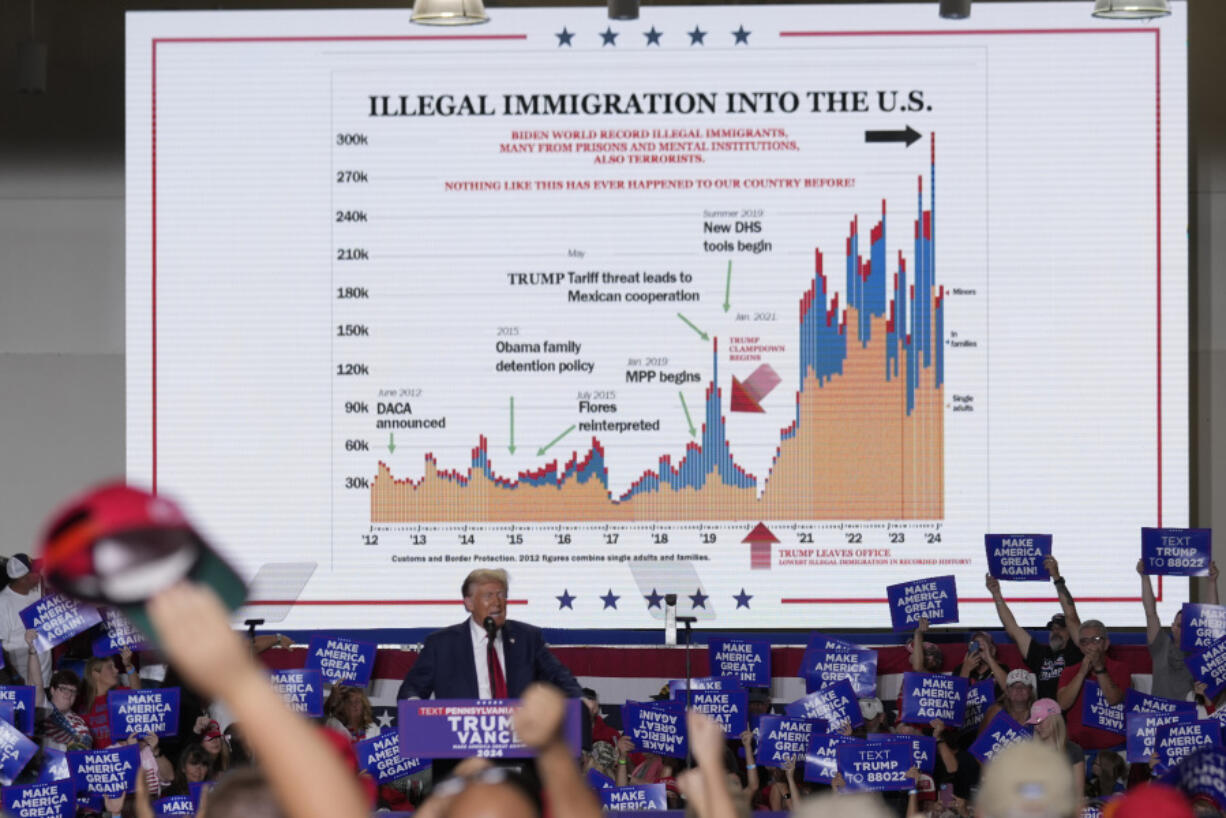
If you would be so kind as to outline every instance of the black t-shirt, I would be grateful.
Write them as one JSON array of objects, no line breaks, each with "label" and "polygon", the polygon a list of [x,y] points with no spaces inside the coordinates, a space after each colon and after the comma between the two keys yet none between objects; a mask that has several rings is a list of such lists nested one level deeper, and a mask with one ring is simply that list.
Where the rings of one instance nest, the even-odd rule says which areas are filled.
[{"label": "black t-shirt", "polygon": [[1025,659],[1026,664],[1037,676],[1037,697],[1055,699],[1057,695],[1059,680],[1064,669],[1082,661],[1083,655],[1079,648],[1070,642],[1059,652],[1053,651],[1049,645],[1040,643],[1037,639],[1032,638]]}]

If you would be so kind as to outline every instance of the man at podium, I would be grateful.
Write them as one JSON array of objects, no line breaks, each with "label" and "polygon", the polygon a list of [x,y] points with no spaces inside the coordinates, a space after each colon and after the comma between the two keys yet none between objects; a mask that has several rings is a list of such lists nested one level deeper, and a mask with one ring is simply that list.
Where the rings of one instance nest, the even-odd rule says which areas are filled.
[{"label": "man at podium", "polygon": [[400,687],[397,698],[480,699],[518,698],[531,683],[541,681],[553,684],[569,697],[582,698],[582,689],[569,670],[549,651],[540,628],[506,618],[508,575],[503,569],[477,569],[468,574],[462,585],[463,603],[471,616],[462,622],[428,635],[421,653]]}]

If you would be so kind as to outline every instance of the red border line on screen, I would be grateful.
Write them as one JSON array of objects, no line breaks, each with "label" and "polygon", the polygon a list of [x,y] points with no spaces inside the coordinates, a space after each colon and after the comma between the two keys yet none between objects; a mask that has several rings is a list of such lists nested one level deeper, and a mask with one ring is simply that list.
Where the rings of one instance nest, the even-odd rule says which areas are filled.
[{"label": "red border line on screen", "polygon": [[[1075,29],[866,31],[781,31],[779,37],[942,36],[991,35],[1123,34],[1153,34],[1155,42],[1155,61],[1156,207],[1156,233],[1157,423],[1157,526],[1162,526],[1162,388],[1161,289],[1162,285],[1161,132],[1161,104],[1160,29],[1150,28],[1091,28]],[[151,434],[152,473],[151,484],[153,493],[157,493],[157,220],[157,175],[156,171],[157,103],[157,48],[160,43],[175,44],[217,43],[372,42],[467,40],[527,40],[526,34],[502,34],[498,35],[379,35],[361,36],[156,38],[152,39],[151,196],[152,215],[151,272],[152,299],[151,310],[152,417]],[[285,600],[281,601],[251,601],[247,605],[454,605],[456,600],[393,600],[389,601],[337,600]],[[838,598],[781,598],[781,604],[881,604],[888,599]],[[1082,602],[1138,602],[1141,597],[1081,597]],[[1012,602],[1057,603],[1058,598],[1014,598]],[[1163,577],[1159,576],[1156,601],[1163,601]],[[960,598],[960,602],[985,603],[993,601],[986,598]],[[526,600],[514,600],[508,604],[526,604]]]},{"label": "red border line on screen", "polygon": [[[244,607],[261,605],[268,606],[290,605],[295,606],[351,606],[355,605],[376,606],[416,606],[449,605],[461,604],[463,600],[458,598],[447,600],[248,600],[242,603]],[[527,600],[507,600],[507,605],[516,605],[527,604]]]}]

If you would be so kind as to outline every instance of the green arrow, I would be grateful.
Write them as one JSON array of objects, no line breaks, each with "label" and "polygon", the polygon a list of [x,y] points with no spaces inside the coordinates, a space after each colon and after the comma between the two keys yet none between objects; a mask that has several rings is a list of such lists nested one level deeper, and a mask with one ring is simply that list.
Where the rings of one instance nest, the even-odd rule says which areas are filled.
[{"label": "green arrow", "polygon": [[709,335],[696,326],[688,319],[680,313],[676,315],[692,329],[701,336],[703,340],[709,340]]},{"label": "green arrow", "polygon": [[543,455],[547,452],[547,450],[553,446],[565,437],[576,428],[573,424],[560,434],[553,440],[538,450],[538,456]]},{"label": "green arrow", "polygon": [[394,432],[389,433],[389,443],[388,445],[389,453],[394,453],[395,449],[394,436]]},{"label": "green arrow", "polygon": [[513,454],[516,450],[514,428],[514,397],[510,396],[510,444],[508,448],[510,453]]},{"label": "green arrow", "polygon": [[723,305],[723,311],[728,312],[730,308],[730,287],[732,271],[732,260],[729,260],[727,269],[726,282],[725,299]]},{"label": "green arrow", "polygon": [[679,395],[686,417],[689,428],[689,432],[692,437],[696,437],[696,429],[693,424],[683,393],[679,391]]}]

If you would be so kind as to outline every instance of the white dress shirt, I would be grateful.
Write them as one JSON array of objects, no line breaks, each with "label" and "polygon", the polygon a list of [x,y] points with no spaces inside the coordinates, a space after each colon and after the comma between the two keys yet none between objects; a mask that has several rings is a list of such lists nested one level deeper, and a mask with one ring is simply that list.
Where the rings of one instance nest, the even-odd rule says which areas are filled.
[{"label": "white dress shirt", "polygon": [[[487,644],[489,638],[484,628],[470,617],[469,621],[478,686],[479,698],[488,699],[493,697],[490,681],[489,668],[487,660]],[[494,637],[494,647],[503,671],[503,676],[506,680],[506,665],[501,628]]]}]

